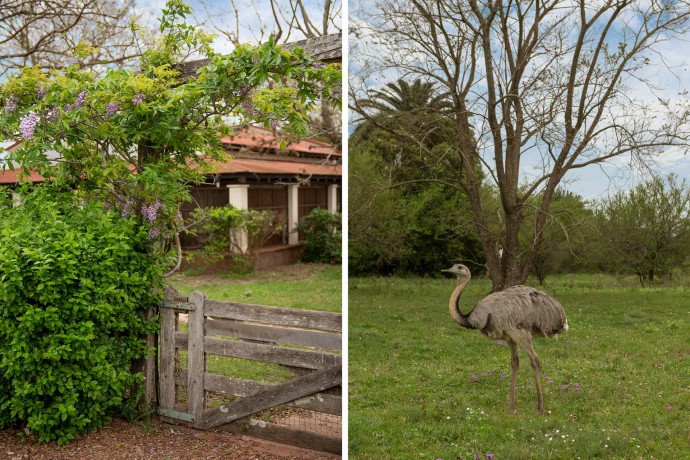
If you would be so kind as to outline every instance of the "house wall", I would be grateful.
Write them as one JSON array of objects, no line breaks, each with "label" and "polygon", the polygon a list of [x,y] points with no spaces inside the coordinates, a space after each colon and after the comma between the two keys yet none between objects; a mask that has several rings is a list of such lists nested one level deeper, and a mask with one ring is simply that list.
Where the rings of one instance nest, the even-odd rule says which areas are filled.
[{"label": "house wall", "polygon": [[[295,235],[291,235],[288,228],[288,185],[259,181],[250,181],[246,190],[247,208],[257,210],[269,210],[275,213],[275,224],[283,227],[282,232],[272,237],[263,247],[266,247],[296,243]],[[215,207],[224,206],[230,203],[230,191],[227,187],[237,182],[225,180],[220,182],[220,188],[210,184],[192,188],[191,193],[193,201],[182,206],[182,215],[186,219],[196,207]],[[309,185],[300,185],[297,189],[297,220],[300,220],[317,208],[329,209],[329,182],[317,182]],[[195,236],[184,233],[180,235],[183,248],[197,248],[205,242],[206,235],[200,232]],[[337,207],[336,211],[340,212],[342,204],[342,188],[338,186],[336,199]]]}]

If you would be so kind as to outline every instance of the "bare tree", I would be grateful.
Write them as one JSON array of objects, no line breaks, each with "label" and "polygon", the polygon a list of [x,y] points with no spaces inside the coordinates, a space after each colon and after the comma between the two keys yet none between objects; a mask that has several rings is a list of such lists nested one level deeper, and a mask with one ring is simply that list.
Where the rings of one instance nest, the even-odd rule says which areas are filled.
[{"label": "bare tree", "polygon": [[[202,1],[206,14],[206,23],[216,32],[235,45],[243,41],[249,41],[264,42],[272,33],[276,42],[285,43],[304,38],[314,38],[341,32],[341,14],[342,4],[341,0],[231,0],[226,8],[219,8]],[[270,16],[273,20],[266,20],[266,11],[270,11]]]},{"label": "bare tree", "polygon": [[[428,0],[379,0],[374,10],[356,12],[350,27],[361,42],[350,61],[355,63],[350,84],[352,108],[362,117],[375,122],[357,101],[365,98],[373,79],[381,72],[426,79],[450,94],[453,105],[452,118],[457,130],[445,149],[423,151],[430,165],[448,168],[434,180],[462,189],[467,195],[495,291],[524,282],[538,252],[554,192],[567,173],[619,157],[642,163],[670,146],[688,147],[690,112],[684,90],[671,100],[654,83],[659,79],[654,73],[665,62],[659,54],[662,45],[687,31],[690,6],[687,1],[667,2],[627,0],[586,1],[554,0],[470,0],[463,2]],[[500,198],[499,230],[490,222],[498,216],[486,210],[482,189],[489,182],[498,187]],[[521,245],[518,237],[528,202],[537,212],[529,241]],[[397,135],[424,150],[424,143],[409,132],[396,131]]]},{"label": "bare tree", "polygon": [[131,25],[131,17],[134,10],[135,0],[0,0],[0,74],[29,65],[36,65],[47,68],[63,66],[75,57],[72,53],[78,43],[82,42],[99,49],[84,62],[85,65],[107,64],[126,65],[132,63],[140,54]]}]

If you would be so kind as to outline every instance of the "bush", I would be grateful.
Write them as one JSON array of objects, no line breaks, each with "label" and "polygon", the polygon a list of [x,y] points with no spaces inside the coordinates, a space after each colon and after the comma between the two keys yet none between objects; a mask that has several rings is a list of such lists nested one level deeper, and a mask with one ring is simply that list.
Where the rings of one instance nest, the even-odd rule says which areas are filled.
[{"label": "bush", "polygon": [[80,434],[104,425],[112,415],[119,414],[127,402],[127,394],[134,384],[141,383],[142,376],[131,372],[132,361],[144,357],[147,351],[143,335],[157,330],[157,324],[146,321],[144,314],[146,309],[160,302],[161,267],[152,251],[145,229],[133,219],[122,219],[119,213],[103,211],[99,204],[78,202],[70,191],[58,195],[43,188],[26,195],[20,208],[0,208],[0,429],[11,426],[25,426],[42,441],[57,440],[60,445]]},{"label": "bush", "polygon": [[340,263],[342,258],[341,247],[342,236],[341,223],[342,218],[340,214],[335,214],[323,209],[317,208],[301,220],[295,230],[300,233],[300,236],[306,239],[306,246],[301,260],[308,262],[335,263]]},{"label": "bush", "polygon": [[229,204],[222,207],[196,208],[193,212],[191,217],[192,221],[200,221],[197,228],[208,235],[203,248],[204,255],[209,262],[216,262],[231,254],[240,265],[250,265],[253,258],[259,249],[274,235],[281,232],[283,227],[277,224],[275,212],[266,210],[261,211],[239,209]]}]

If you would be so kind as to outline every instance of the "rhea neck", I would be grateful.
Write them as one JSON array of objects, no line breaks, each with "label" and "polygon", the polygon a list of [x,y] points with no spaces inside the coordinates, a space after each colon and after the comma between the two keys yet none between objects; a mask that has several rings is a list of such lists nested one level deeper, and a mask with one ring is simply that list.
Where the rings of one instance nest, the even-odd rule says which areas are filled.
[{"label": "rhea neck", "polygon": [[459,300],[463,290],[469,281],[471,277],[459,275],[457,281],[457,285],[450,298],[449,303],[449,310],[452,319],[461,326],[466,328],[475,329],[469,322],[468,317],[470,316],[462,313],[459,306]]}]

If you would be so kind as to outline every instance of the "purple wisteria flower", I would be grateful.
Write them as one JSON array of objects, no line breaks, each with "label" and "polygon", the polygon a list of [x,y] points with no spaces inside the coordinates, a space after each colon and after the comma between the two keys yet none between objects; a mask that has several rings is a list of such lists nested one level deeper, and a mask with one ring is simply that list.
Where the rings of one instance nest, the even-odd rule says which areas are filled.
[{"label": "purple wisteria flower", "polygon": [[110,117],[114,115],[119,109],[119,103],[115,101],[114,102],[110,102],[107,107],[105,113],[107,117]]},{"label": "purple wisteria flower", "polygon": [[317,69],[324,68],[325,66],[323,63],[319,62],[314,62],[312,65],[313,68]]},{"label": "purple wisteria flower", "polygon": [[148,238],[151,239],[152,239],[159,236],[160,234],[160,229],[156,228],[153,228],[149,230],[148,234]]},{"label": "purple wisteria flower", "polygon": [[17,99],[14,95],[10,95],[6,100],[4,109],[5,113],[5,114],[9,114],[15,111],[17,107],[18,100]]},{"label": "purple wisteria flower", "polygon": [[80,92],[76,99],[74,104],[74,108],[82,108],[84,105],[86,96],[89,92],[85,90],[81,92]]},{"label": "purple wisteria flower", "polygon": [[71,104],[66,104],[64,107],[64,111],[66,112],[70,112],[75,107]]},{"label": "purple wisteria flower", "polygon": [[47,94],[48,90],[48,89],[44,87],[40,84],[37,84],[38,91],[37,95],[38,99],[41,99]]},{"label": "purple wisteria flower", "polygon": [[51,121],[57,121],[58,117],[58,110],[56,106],[54,106],[48,111],[47,116],[47,118]]},{"label": "purple wisteria flower", "polygon": [[144,98],[144,94],[142,93],[136,93],[132,99],[132,103],[136,106],[140,105],[143,102]]},{"label": "purple wisteria flower", "polygon": [[134,200],[130,199],[123,205],[122,216],[123,218],[127,218],[131,215],[132,209],[132,205],[134,204]]},{"label": "purple wisteria flower", "polygon": [[278,120],[276,119],[272,119],[270,122],[270,126],[272,130],[276,130],[278,126]]},{"label": "purple wisteria flower", "polygon": [[20,123],[19,127],[22,137],[26,140],[31,140],[33,137],[36,125],[38,123],[39,117],[32,112],[24,118]]},{"label": "purple wisteria flower", "polygon": [[241,103],[242,107],[247,115],[251,117],[255,115],[256,114],[256,110],[250,100],[246,100]]},{"label": "purple wisteria flower", "polygon": [[158,200],[150,205],[142,204],[141,213],[143,217],[147,220],[153,225],[157,218],[157,211],[164,205]]}]

